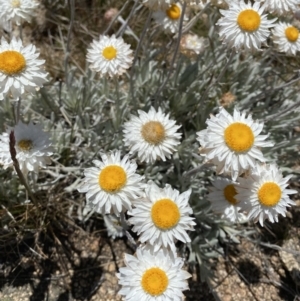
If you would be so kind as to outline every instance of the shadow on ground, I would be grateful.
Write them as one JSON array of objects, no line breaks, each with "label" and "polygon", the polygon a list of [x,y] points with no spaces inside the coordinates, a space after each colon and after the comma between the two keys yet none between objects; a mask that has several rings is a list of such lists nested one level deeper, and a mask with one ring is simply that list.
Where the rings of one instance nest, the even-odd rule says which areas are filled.
[{"label": "shadow on ground", "polygon": [[[80,301],[90,299],[99,287],[102,275],[101,260],[100,254],[102,247],[97,239],[97,247],[90,248],[90,237],[83,231],[75,231],[75,229],[68,229],[69,234],[59,231],[40,235],[38,245],[33,238],[25,239],[17,243],[12,243],[4,248],[0,249],[1,258],[0,261],[0,291],[6,291],[5,297],[11,301],[10,294],[14,295],[13,291],[22,288],[23,294],[19,300],[38,301],[48,300],[51,301],[62,301],[72,299]],[[91,251],[86,253],[86,249]]]}]

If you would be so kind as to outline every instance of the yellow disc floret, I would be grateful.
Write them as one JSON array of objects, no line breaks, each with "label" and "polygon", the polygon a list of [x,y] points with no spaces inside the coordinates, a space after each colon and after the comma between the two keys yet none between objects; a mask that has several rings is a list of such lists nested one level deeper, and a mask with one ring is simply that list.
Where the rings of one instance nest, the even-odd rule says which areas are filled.
[{"label": "yellow disc floret", "polygon": [[141,281],[141,285],[145,292],[153,296],[158,296],[160,295],[167,289],[169,280],[165,272],[159,268],[155,267],[154,267],[145,271],[142,277]]},{"label": "yellow disc floret", "polygon": [[20,0],[12,0],[11,3],[11,5],[15,8],[17,8],[21,6]]},{"label": "yellow disc floret", "polygon": [[235,188],[233,184],[230,184],[225,187],[223,191],[225,199],[226,199],[230,204],[235,205],[239,202],[235,199],[235,197],[237,193]]},{"label": "yellow disc floret", "polygon": [[101,188],[105,191],[110,193],[114,193],[119,191],[123,188],[126,183],[127,179],[127,177],[126,173],[122,167],[117,165],[110,165],[102,169],[99,175],[98,182]]},{"label": "yellow disc floret", "polygon": [[17,51],[12,50],[8,50],[1,53],[0,54],[0,72],[4,73],[8,75],[16,75],[23,71],[25,69],[26,65],[26,61],[23,55]]},{"label": "yellow disc floret", "polygon": [[277,205],[281,198],[282,193],[281,189],[277,183],[271,182],[267,182],[263,184],[258,191],[258,199],[262,206],[263,205],[269,207],[271,207]]},{"label": "yellow disc floret", "polygon": [[117,55],[117,49],[115,47],[111,46],[108,46],[103,49],[102,54],[103,55],[105,59],[110,60],[115,59]]},{"label": "yellow disc floret", "polygon": [[179,19],[181,14],[181,10],[179,6],[175,4],[172,4],[169,9],[166,10],[166,13],[169,18],[173,20],[175,20]]},{"label": "yellow disc floret", "polygon": [[29,140],[23,139],[25,140],[20,140],[17,145],[18,145],[19,149],[22,151],[28,151],[32,149],[33,147],[33,142],[30,140]]},{"label": "yellow disc floret", "polygon": [[165,129],[163,125],[160,122],[156,121],[149,121],[143,125],[141,130],[141,134],[145,141],[149,143],[150,144],[157,145],[161,143],[165,138]]},{"label": "yellow disc floret", "polygon": [[254,135],[252,129],[247,125],[243,123],[236,122],[231,124],[225,129],[224,134],[224,139],[226,144],[231,150],[239,153],[246,152],[253,146],[254,142]]},{"label": "yellow disc floret", "polygon": [[178,207],[176,203],[169,199],[161,199],[156,202],[152,207],[151,212],[151,216],[152,220],[156,227],[157,227],[163,230],[167,230],[172,228],[175,227],[180,219],[180,212]]},{"label": "yellow disc floret", "polygon": [[288,41],[292,42],[296,42],[298,40],[299,34],[299,30],[296,28],[292,26],[285,28],[285,33],[286,37],[288,40]]},{"label": "yellow disc floret", "polygon": [[254,10],[250,9],[247,9],[239,13],[237,20],[237,23],[242,30],[249,32],[253,32],[257,30],[259,28],[261,20],[259,13]]}]

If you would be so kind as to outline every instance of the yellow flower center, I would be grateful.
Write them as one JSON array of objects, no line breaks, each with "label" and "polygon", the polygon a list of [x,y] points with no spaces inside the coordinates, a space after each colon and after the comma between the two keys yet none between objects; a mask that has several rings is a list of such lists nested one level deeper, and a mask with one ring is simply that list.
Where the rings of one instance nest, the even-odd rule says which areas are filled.
[{"label": "yellow flower center", "polygon": [[287,39],[291,42],[296,42],[298,38],[299,34],[299,30],[296,28],[292,26],[291,26],[287,28],[286,27],[285,34]]},{"label": "yellow flower center", "polygon": [[239,13],[237,20],[237,23],[241,29],[248,32],[252,32],[257,30],[259,28],[261,20],[259,13],[254,10],[250,9],[247,9]]},{"label": "yellow flower center", "polygon": [[157,145],[161,143],[165,138],[165,129],[163,125],[160,122],[156,121],[149,121],[142,126],[141,133],[144,140],[150,144]]},{"label": "yellow flower center", "polygon": [[167,230],[172,228],[177,225],[178,222],[180,218],[180,212],[178,206],[172,200],[168,199],[161,199],[156,202],[152,207],[151,212],[151,216],[152,220],[156,227],[157,227],[163,230]]},{"label": "yellow flower center", "polygon": [[105,59],[110,60],[115,59],[117,55],[117,49],[115,47],[111,46],[108,46],[104,48],[102,53]]},{"label": "yellow flower center", "polygon": [[23,71],[23,70],[26,66],[26,61],[23,55],[17,51],[12,50],[8,50],[1,53],[0,54],[0,71],[8,75],[16,75]]},{"label": "yellow flower center", "polygon": [[30,140],[29,140],[23,139],[25,140],[21,140],[18,142],[18,146],[20,150],[24,151],[28,151],[32,149],[33,147],[33,142]]},{"label": "yellow flower center", "polygon": [[166,14],[170,19],[175,20],[179,19],[181,14],[181,10],[179,6],[175,4],[172,4],[169,9],[166,10]]},{"label": "yellow flower center", "polygon": [[107,192],[111,193],[115,193],[119,191],[123,188],[126,183],[127,179],[127,177],[126,173],[123,168],[117,165],[110,165],[101,170],[101,171],[99,175],[98,182],[101,188],[102,189]]},{"label": "yellow flower center", "polygon": [[263,184],[258,191],[258,197],[259,201],[261,204],[262,205],[270,207],[274,206],[280,201],[282,193],[281,189],[278,184],[277,184],[273,182],[267,182]]},{"label": "yellow flower center", "polygon": [[155,267],[147,270],[145,272],[142,277],[141,282],[142,288],[143,286],[144,291],[152,296],[158,296],[160,295],[167,289],[169,280],[165,272],[159,268]]},{"label": "yellow flower center", "polygon": [[16,8],[20,7],[21,3],[20,4],[20,0],[12,0],[11,3],[12,7]]},{"label": "yellow flower center", "polygon": [[230,184],[225,187],[223,191],[225,199],[226,199],[230,204],[235,205],[239,202],[235,199],[235,196],[237,193],[235,188],[233,184]]},{"label": "yellow flower center", "polygon": [[254,143],[254,135],[252,129],[247,125],[243,123],[236,122],[231,124],[225,129],[224,133],[224,137],[226,145],[233,151],[240,153],[248,151],[253,145]]}]

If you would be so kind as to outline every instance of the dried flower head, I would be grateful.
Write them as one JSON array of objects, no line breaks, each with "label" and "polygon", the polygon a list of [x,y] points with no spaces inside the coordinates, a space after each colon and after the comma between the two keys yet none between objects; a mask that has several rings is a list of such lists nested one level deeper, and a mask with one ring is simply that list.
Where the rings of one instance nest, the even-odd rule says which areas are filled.
[{"label": "dried flower head", "polygon": [[168,158],[170,158],[172,153],[176,150],[176,146],[180,143],[179,140],[182,134],[177,132],[180,126],[175,125],[176,121],[169,119],[169,116],[164,114],[160,107],[156,113],[156,111],[152,106],[148,113],[138,110],[139,116],[131,115],[131,119],[124,124],[124,144],[130,147],[130,153],[137,153],[138,158],[142,161],[153,163],[160,157],[164,161]]}]

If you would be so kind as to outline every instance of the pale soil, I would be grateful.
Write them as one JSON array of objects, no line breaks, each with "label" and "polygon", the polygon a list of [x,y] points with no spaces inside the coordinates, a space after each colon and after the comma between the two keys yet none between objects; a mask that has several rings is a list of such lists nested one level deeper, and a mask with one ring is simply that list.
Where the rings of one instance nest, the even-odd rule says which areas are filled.
[{"label": "pale soil", "polygon": [[[256,238],[256,242],[252,242],[246,239],[242,239],[239,245],[229,247],[225,256],[219,259],[215,272],[215,279],[211,281],[211,285],[215,290],[222,301],[256,300],[269,301],[282,301],[280,300],[293,301],[300,300],[300,287],[296,285],[296,280],[291,273],[293,269],[299,267],[300,245],[300,199],[292,210],[292,214],[288,214],[287,218],[281,218],[278,224],[269,224],[267,228],[261,230],[261,235]],[[281,251],[275,250],[276,246],[284,248],[285,252]],[[270,243],[272,248],[264,246],[261,246],[265,243]],[[300,269],[296,274],[299,275]]]},{"label": "pale soil", "polygon": [[[42,235],[39,240],[39,248],[34,242],[29,240],[16,246],[8,246],[5,251],[1,249],[0,280],[0,301],[7,301],[97,301],[116,301],[122,298],[116,294],[120,288],[117,282],[116,273],[119,267],[123,266],[123,253],[134,253],[124,239],[111,240],[104,236],[104,232],[95,224],[92,231],[85,231],[78,228],[66,227],[64,231],[55,231],[55,240],[51,234],[48,238]],[[283,242],[280,236],[293,237],[294,245],[290,244],[290,251],[299,251],[300,224],[300,200],[297,207],[292,210],[292,214],[275,225],[268,225],[269,230],[261,229],[260,237],[255,237],[255,243],[243,238],[240,244],[232,244],[224,246],[224,256],[214,263],[213,278],[208,285],[199,280],[196,271],[192,272],[193,276],[189,282],[190,290],[185,293],[187,301],[197,300],[210,301],[216,300],[227,301],[293,301],[300,300],[300,294],[287,267],[283,264],[278,251],[259,245],[256,241],[267,242],[280,246]]]},{"label": "pale soil", "polygon": [[[46,242],[39,248],[35,247],[36,252],[43,258],[37,258],[33,251],[29,250],[26,246],[22,245],[22,255],[16,248],[9,254],[7,254],[7,260],[2,262],[2,271],[0,271],[0,300],[3,301],[47,301],[88,301],[116,301],[122,298],[116,294],[120,288],[117,281],[116,273],[119,267],[123,266],[123,256],[124,252],[132,254],[133,252],[126,244],[125,240],[120,240],[113,241],[99,236],[91,235],[84,231],[69,229],[71,230],[56,236],[55,242]],[[204,300],[213,301],[214,299],[206,283],[200,284],[195,275],[190,281],[190,291],[188,291],[186,300]],[[31,244],[28,240],[27,245]]]}]

